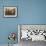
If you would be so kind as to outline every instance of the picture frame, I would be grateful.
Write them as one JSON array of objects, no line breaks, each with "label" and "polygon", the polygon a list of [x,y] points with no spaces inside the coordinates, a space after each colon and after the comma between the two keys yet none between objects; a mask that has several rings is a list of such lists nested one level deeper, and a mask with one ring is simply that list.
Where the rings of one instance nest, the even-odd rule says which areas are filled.
[{"label": "picture frame", "polygon": [[[18,24],[18,42],[21,42],[21,40],[25,40],[38,41],[46,41],[46,24]],[[28,34],[28,38],[26,40],[24,37],[21,39],[22,36],[26,36],[24,35],[22,35],[22,31],[27,31],[28,29],[28,33],[26,34]],[[34,33],[31,33],[32,32]],[[24,33],[23,32],[23,34],[24,34]]]},{"label": "picture frame", "polygon": [[8,7],[4,7],[4,17],[16,17],[17,15],[17,7],[13,7],[7,6]]}]

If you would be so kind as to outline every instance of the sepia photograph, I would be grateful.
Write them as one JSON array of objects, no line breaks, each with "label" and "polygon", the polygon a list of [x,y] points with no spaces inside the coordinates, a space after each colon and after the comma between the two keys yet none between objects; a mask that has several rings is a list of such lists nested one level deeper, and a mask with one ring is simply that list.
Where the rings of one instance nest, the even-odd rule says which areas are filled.
[{"label": "sepia photograph", "polygon": [[4,7],[4,17],[16,17],[17,15],[17,8],[15,7]]}]

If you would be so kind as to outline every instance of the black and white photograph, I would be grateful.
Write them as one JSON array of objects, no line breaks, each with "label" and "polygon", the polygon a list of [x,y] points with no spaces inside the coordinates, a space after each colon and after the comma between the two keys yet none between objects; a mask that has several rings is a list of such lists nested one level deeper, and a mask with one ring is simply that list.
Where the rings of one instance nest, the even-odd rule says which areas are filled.
[{"label": "black and white photograph", "polygon": [[34,44],[38,45],[36,44],[40,45],[40,42],[42,45],[42,42],[46,42],[46,25],[37,25],[25,24],[19,24],[18,27],[18,40],[20,44],[20,46],[31,46],[33,43],[33,46],[34,46]]}]

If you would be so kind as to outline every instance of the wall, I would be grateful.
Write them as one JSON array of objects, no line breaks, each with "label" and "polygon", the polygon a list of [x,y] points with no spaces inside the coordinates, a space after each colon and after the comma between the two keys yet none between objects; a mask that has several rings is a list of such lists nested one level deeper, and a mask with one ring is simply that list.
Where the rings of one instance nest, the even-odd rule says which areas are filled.
[{"label": "wall", "polygon": [[[0,44],[7,44],[8,42],[8,41],[7,37],[9,33],[9,32],[13,31],[11,32],[16,32],[17,33],[18,32],[17,27],[18,24],[46,24],[46,0],[0,0]],[[18,16],[15,18],[4,18],[3,14],[3,10],[4,6],[16,6],[18,9]],[[17,40],[16,38],[16,42],[17,44]]]}]

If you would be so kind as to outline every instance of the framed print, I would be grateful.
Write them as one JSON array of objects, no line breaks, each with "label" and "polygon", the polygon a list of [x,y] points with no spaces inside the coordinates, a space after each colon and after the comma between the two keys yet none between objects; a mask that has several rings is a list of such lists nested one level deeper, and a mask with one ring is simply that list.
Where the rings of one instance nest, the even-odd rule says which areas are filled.
[{"label": "framed print", "polygon": [[4,17],[16,17],[17,15],[17,7],[12,7],[8,6],[10,7],[4,7]]},{"label": "framed print", "polygon": [[42,25],[36,24],[38,25],[34,24],[36,25],[32,24],[19,24],[18,27],[18,40],[19,42],[23,40],[24,40],[28,41],[26,40],[37,41],[46,41],[46,25]]}]

